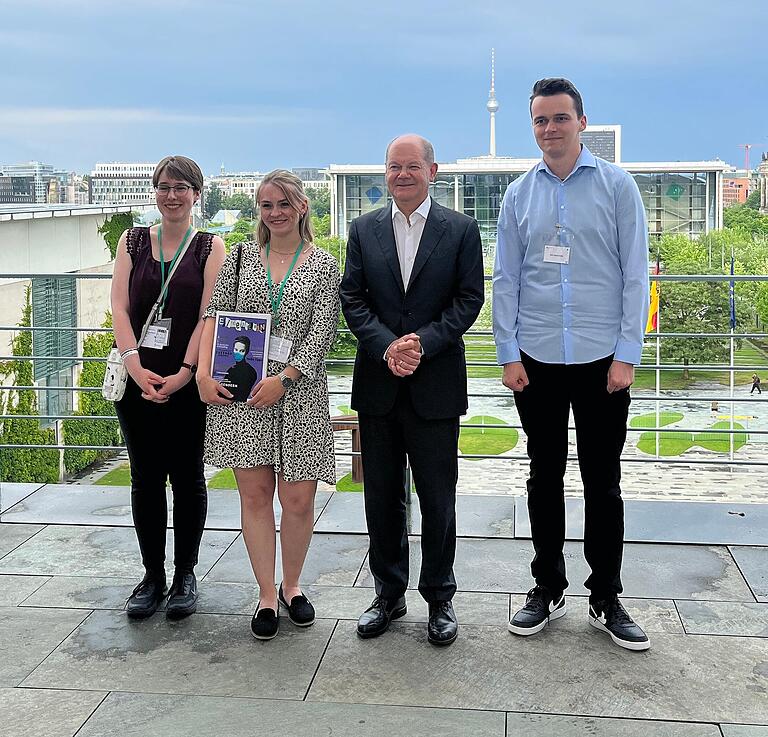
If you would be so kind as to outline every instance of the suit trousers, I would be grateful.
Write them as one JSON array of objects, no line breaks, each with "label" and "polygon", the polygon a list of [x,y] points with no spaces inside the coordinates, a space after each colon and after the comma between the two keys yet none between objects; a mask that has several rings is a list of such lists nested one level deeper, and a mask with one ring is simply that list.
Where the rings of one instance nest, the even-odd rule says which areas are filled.
[{"label": "suit trousers", "polygon": [[629,389],[608,393],[607,376],[613,356],[583,364],[546,364],[522,353],[522,360],[530,383],[523,391],[513,393],[527,441],[527,452],[530,459],[530,474],[527,482],[528,508],[535,554],[530,568],[536,583],[556,592],[565,590],[568,584],[563,553],[565,532],[564,476],[567,462],[569,413],[572,408],[576,432],[577,454],[584,491],[584,554],[592,572],[585,583],[594,600],[622,592],[621,573],[624,530],[624,511],[620,485],[621,474],[620,457],[626,438],[626,428],[630,398]]},{"label": "suit trousers", "polygon": [[397,599],[405,593],[409,579],[409,554],[405,484],[406,456],[410,463],[421,512],[421,543],[422,561],[418,589],[427,602],[450,601],[457,589],[453,569],[456,544],[456,486],[458,474],[457,452],[458,448],[459,418],[428,420],[421,417],[414,410],[405,378],[400,386],[392,411],[382,416],[360,413],[359,420],[363,465],[365,508],[370,541],[369,562],[378,596],[388,600]]},{"label": "suit trousers", "polygon": [[164,576],[167,518],[166,481],[170,478],[173,495],[174,562],[176,570],[192,571],[198,560],[198,553],[207,513],[207,493],[202,458],[205,427],[205,406],[200,400],[194,380],[172,395],[167,403],[157,404],[141,398],[139,387],[129,378],[124,397],[115,406],[129,454],[131,474],[131,504],[134,523],[144,566],[149,574]]}]

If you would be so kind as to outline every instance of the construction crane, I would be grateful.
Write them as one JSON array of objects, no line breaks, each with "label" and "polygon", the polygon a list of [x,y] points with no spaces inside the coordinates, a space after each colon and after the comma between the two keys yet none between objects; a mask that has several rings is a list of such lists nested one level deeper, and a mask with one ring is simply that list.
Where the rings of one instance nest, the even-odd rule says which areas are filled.
[{"label": "construction crane", "polygon": [[763,145],[758,143],[746,143],[744,144],[738,144],[738,147],[745,149],[745,169],[748,173],[750,170],[750,151],[751,147]]}]

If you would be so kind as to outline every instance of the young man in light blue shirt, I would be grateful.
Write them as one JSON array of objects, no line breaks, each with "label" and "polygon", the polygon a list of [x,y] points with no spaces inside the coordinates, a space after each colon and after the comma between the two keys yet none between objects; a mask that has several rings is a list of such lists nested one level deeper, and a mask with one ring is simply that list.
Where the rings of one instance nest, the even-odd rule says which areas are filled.
[{"label": "young man in light blue shirt", "polygon": [[503,384],[512,390],[527,440],[529,458],[528,505],[535,554],[531,567],[536,586],[529,592],[525,606],[510,620],[509,630],[520,635],[532,635],[566,612],[564,592],[568,584],[563,553],[565,534],[564,478],[568,451],[569,409],[573,411],[585,503],[584,551],[592,572],[585,584],[590,591],[589,622],[627,650],[646,650],[650,640],[620,604],[624,517],[620,485],[620,456],[624,444],[634,366],[640,363],[649,299],[647,226],[641,197],[633,178],[621,168],[593,156],[578,138],[587,123],[580,94],[567,79],[542,79],[534,85],[530,103],[533,132],[544,159],[509,186],[501,207],[493,285],[493,324],[498,360],[503,367]]}]

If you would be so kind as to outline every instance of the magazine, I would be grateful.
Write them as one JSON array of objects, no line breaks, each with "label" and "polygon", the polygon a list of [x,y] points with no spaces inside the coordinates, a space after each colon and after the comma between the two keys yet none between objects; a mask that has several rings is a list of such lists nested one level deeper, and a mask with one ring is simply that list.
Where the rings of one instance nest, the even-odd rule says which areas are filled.
[{"label": "magazine", "polygon": [[211,376],[233,394],[234,401],[247,401],[254,385],[266,376],[271,324],[271,315],[258,313],[245,313],[217,311],[215,315],[215,324],[211,364]]}]

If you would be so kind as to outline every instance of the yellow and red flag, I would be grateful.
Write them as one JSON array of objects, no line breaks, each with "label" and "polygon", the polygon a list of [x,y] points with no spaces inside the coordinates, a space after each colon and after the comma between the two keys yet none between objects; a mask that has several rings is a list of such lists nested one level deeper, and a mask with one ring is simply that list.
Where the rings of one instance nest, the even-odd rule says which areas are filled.
[{"label": "yellow and red flag", "polygon": [[[646,329],[646,333],[656,332],[658,328],[659,306],[659,284],[658,280],[652,280],[650,287],[650,305]],[[654,276],[660,274],[660,266],[659,257],[657,256],[656,264],[653,272]]]}]

